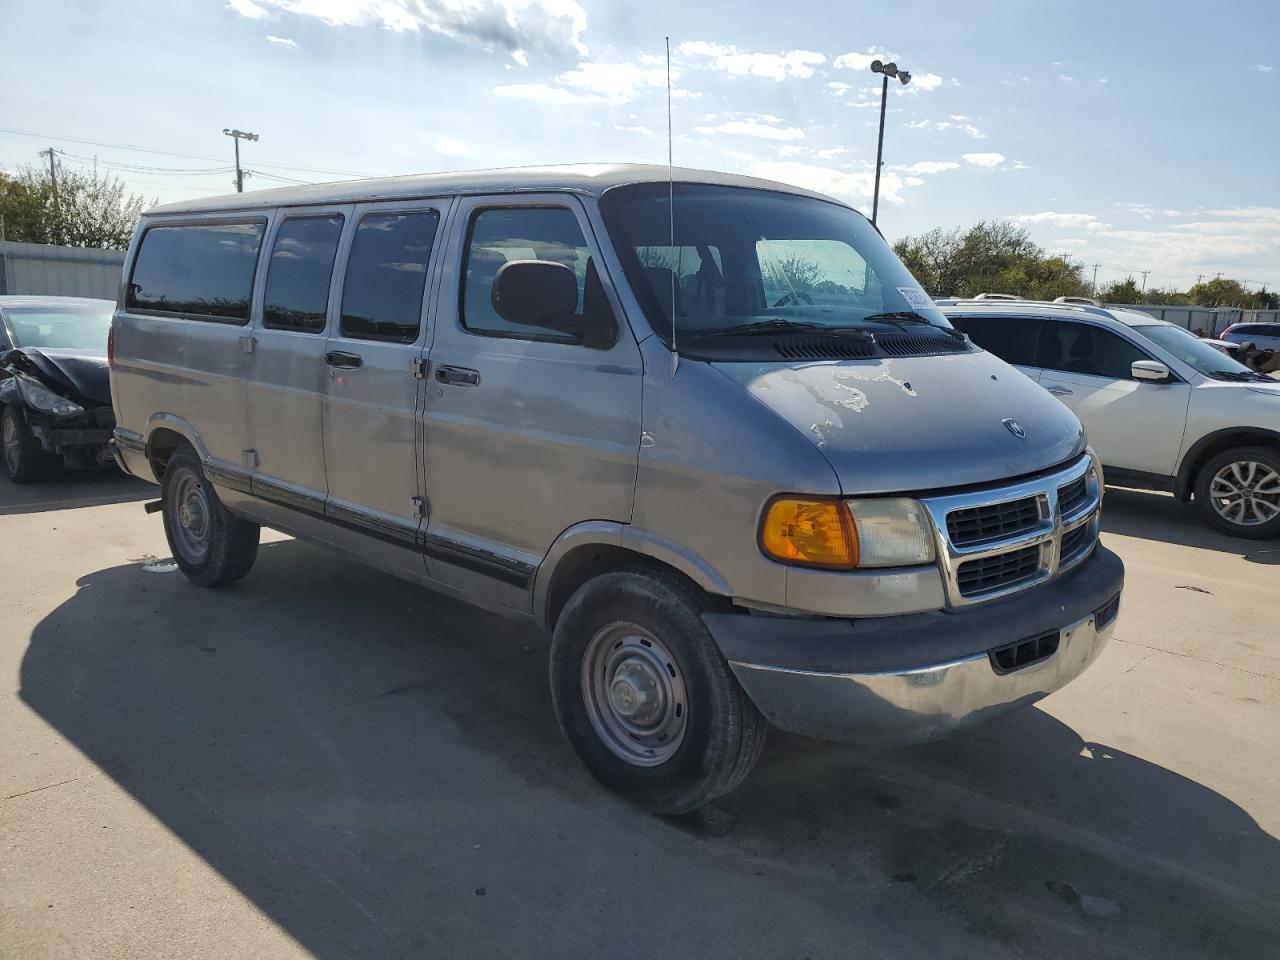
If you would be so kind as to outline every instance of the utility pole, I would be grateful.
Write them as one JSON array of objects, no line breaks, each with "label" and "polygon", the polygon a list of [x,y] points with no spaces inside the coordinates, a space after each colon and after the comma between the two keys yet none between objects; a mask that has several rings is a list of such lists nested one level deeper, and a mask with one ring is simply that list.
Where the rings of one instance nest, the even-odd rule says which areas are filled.
[{"label": "utility pole", "polygon": [[885,63],[875,59],[870,65],[871,72],[883,74],[881,106],[880,110],[874,190],[873,195],[873,212],[871,220],[872,226],[877,223],[879,190],[881,175],[885,117],[886,113],[888,79],[895,76],[904,86],[911,80],[911,74],[907,71],[898,69],[895,63]]},{"label": "utility pole", "polygon": [[236,177],[235,184],[237,193],[243,193],[244,174],[240,165],[239,143],[241,139],[252,141],[259,141],[259,136],[255,133],[246,132],[235,129],[230,129],[224,128],[223,133],[233,138],[235,146],[235,155]]},{"label": "utility pole", "polygon": [[1142,283],[1141,288],[1142,292],[1145,292],[1145,285],[1148,276],[1151,271],[1149,270],[1140,271],[1142,278]]},{"label": "utility pole", "polygon": [[61,220],[60,215],[58,188],[56,174],[56,164],[55,159],[57,151],[51,146],[39,152],[40,156],[48,155],[51,185],[51,189],[54,211],[54,218],[53,225],[55,229],[50,231],[50,239],[56,243],[60,238],[60,232],[56,229],[60,224]]},{"label": "utility pole", "polygon": [[1098,290],[1097,283],[1097,273],[1100,265],[1098,262],[1094,262],[1092,266],[1093,267],[1092,280],[1092,290],[1094,298],[1096,298]]}]

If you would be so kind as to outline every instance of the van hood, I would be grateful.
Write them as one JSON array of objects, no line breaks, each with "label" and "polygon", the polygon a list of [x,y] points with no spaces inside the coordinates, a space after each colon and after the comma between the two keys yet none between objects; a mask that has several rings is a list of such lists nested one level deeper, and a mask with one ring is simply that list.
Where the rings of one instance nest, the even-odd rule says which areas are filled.
[{"label": "van hood", "polygon": [[807,363],[716,362],[712,365],[812,441],[831,464],[846,495],[918,491],[992,482],[1047,469],[1082,453],[1086,446],[1084,431],[1076,416],[1028,377],[987,352],[958,355]]}]

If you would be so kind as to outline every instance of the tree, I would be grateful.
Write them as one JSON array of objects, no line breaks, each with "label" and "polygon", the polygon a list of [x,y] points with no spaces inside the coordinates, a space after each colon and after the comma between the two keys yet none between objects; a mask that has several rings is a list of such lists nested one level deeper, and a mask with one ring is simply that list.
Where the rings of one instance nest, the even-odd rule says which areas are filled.
[{"label": "tree", "polygon": [[1192,303],[1203,307],[1236,306],[1252,301],[1252,295],[1237,281],[1225,278],[1217,277],[1211,280],[1198,283],[1190,288],[1188,296]]},{"label": "tree", "polygon": [[1008,221],[982,221],[967,230],[935,228],[919,236],[902,238],[894,246],[895,251],[925,288],[936,296],[972,296],[982,292],[1007,293],[1039,299],[1050,299],[1063,295],[1082,296],[1090,293],[1080,265],[1073,265],[1063,256],[1050,256],[1033,241],[1025,229]]},{"label": "tree", "polygon": [[30,242],[123,250],[128,244],[139,214],[155,202],[126,192],[125,184],[116,177],[91,174],[63,167],[58,168],[56,196],[49,171],[28,166],[19,169],[16,176],[0,175],[0,215],[4,215],[6,239]]},{"label": "tree", "polygon": [[1126,304],[1138,304],[1144,302],[1143,295],[1133,277],[1129,276],[1123,281],[1118,281],[1102,288],[1097,297],[1105,303]]}]

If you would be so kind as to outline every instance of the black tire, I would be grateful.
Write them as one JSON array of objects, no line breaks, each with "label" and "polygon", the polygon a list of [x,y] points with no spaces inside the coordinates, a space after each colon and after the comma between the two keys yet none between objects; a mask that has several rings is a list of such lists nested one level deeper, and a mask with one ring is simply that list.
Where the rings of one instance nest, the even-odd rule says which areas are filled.
[{"label": "black tire", "polygon": [[[1280,508],[1279,480],[1270,479],[1271,473],[1280,478],[1280,451],[1266,447],[1238,447],[1223,451],[1209,458],[1201,467],[1196,476],[1194,492],[1196,505],[1202,517],[1210,526],[1228,535],[1250,539],[1264,539],[1280,535],[1280,511],[1266,521],[1259,520],[1258,513],[1267,513]],[[1220,472],[1230,469],[1233,464],[1256,464],[1250,484],[1241,484],[1233,475],[1225,480],[1228,486],[1251,487],[1240,512],[1253,522],[1233,522],[1231,515],[1236,510],[1226,509],[1225,504],[1239,502],[1229,497],[1214,497],[1214,481]],[[1247,466],[1241,468],[1242,476],[1249,477],[1250,471]],[[1216,489],[1220,494],[1226,487],[1219,485]]]},{"label": "black tire", "polygon": [[[219,587],[238,581],[250,571],[258,552],[260,528],[257,524],[238,518],[224,507],[204,475],[198,456],[188,445],[173,453],[166,464],[162,489],[162,512],[166,536],[174,559],[180,569],[192,582],[205,587]],[[188,507],[185,521],[182,509],[185,503]],[[198,542],[203,549],[195,549]]]},{"label": "black tire", "polygon": [[[586,767],[601,783],[648,810],[663,816],[693,812],[734,788],[747,776],[760,756],[768,726],[739,685],[702,620],[708,601],[688,580],[664,571],[636,569],[602,574],[577,589],[564,608],[553,633],[550,672],[553,703],[562,732]],[[666,667],[687,703],[678,743],[671,755],[652,765],[640,765],[619,755],[593,723],[588,679],[584,675],[584,664],[590,649],[600,649],[595,639],[621,626],[629,630],[632,625],[656,639],[671,657]],[[608,706],[594,713],[600,724]]]},{"label": "black tire", "polygon": [[57,455],[46,452],[33,434],[20,407],[15,402],[5,406],[0,417],[0,459],[3,463],[6,474],[13,483],[23,484],[48,479],[60,472],[61,462]]}]

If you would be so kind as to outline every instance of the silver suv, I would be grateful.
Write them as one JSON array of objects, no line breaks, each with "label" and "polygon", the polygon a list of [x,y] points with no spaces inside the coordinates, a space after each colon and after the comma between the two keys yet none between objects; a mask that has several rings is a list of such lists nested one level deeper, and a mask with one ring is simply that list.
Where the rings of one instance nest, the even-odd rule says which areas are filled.
[{"label": "silver suv", "polygon": [[980,346],[1016,366],[1079,416],[1104,466],[1108,484],[1173,492],[1184,501],[1193,497],[1202,517],[1217,530],[1240,537],[1263,538],[1280,534],[1280,382],[1249,369],[1185,329],[1138,311],[1026,301],[996,305],[978,301],[940,300],[950,321]]},{"label": "silver suv", "polygon": [[953,330],[867,220],[844,204],[775,182],[631,165],[448,174],[266,191],[158,208],[144,215],[128,253],[110,347],[118,458],[126,471],[162,484],[161,512],[175,561],[194,583],[219,587],[246,575],[255,559],[260,524],[333,547],[389,572],[551,630],[551,701],[568,741],[599,780],[658,813],[689,811],[734,787],[758,759],[768,721],[788,730],[879,746],[931,739],[1043,697],[1078,675],[1100,652],[1116,621],[1123,576],[1120,560],[1097,543],[1100,477],[1077,418],[1024,377]]}]

